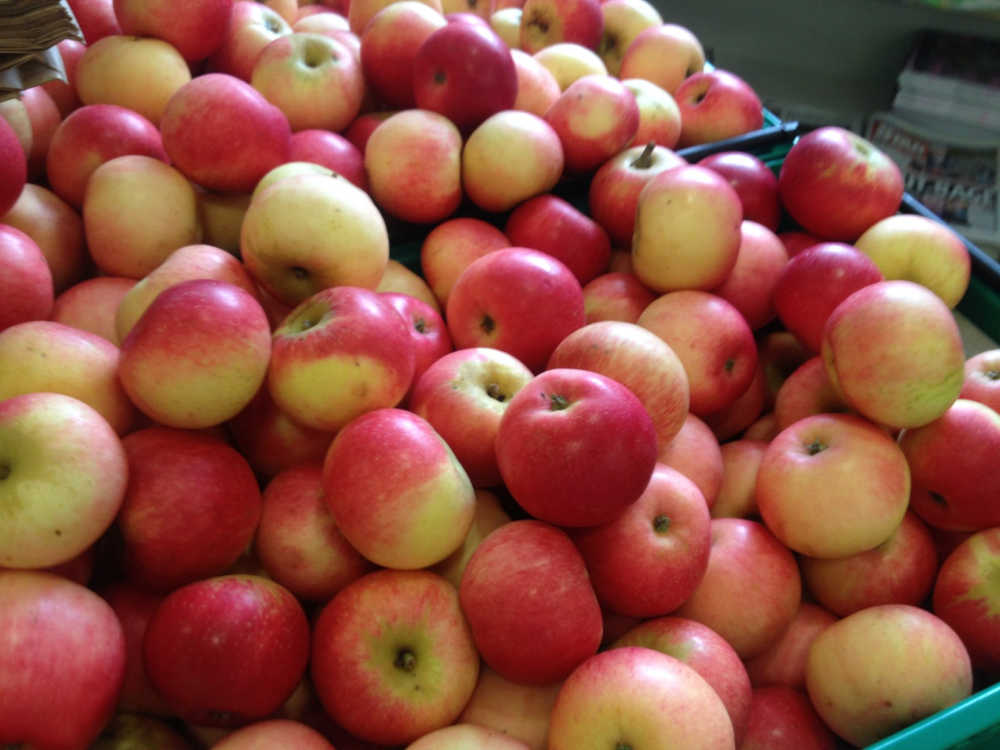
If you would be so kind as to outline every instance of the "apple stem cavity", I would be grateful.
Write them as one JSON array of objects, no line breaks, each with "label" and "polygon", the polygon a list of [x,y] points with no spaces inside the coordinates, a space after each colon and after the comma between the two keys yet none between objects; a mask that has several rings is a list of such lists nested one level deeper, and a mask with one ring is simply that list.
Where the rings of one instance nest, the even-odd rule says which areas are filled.
[{"label": "apple stem cavity", "polygon": [[486,392],[489,397],[500,402],[504,402],[506,399],[506,395],[498,384],[494,383],[489,383],[486,387]]},{"label": "apple stem cavity", "polygon": [[446,73],[441,69],[435,71],[433,79],[436,84],[442,85],[446,82],[447,78]]},{"label": "apple stem cavity", "polygon": [[492,333],[495,329],[496,325],[494,319],[488,315],[484,315],[480,322],[480,328],[486,333]]},{"label": "apple stem cavity", "polygon": [[937,504],[943,507],[947,507],[948,505],[947,500],[940,494],[936,492],[932,491],[928,491],[930,498]]},{"label": "apple stem cavity", "polygon": [[2,481],[9,477],[11,473],[11,468],[8,464],[4,463],[0,463],[0,481]]},{"label": "apple stem cavity", "polygon": [[670,526],[671,522],[670,518],[666,515],[660,514],[653,519],[653,528],[656,533],[661,534],[667,532]]},{"label": "apple stem cavity", "polygon": [[427,332],[427,324],[425,319],[417,317],[414,321],[414,329],[419,333],[423,333]]},{"label": "apple stem cavity", "polygon": [[[560,411],[566,409],[570,404],[569,400],[563,396],[556,394],[551,394],[547,396],[550,403],[549,411]],[[546,397],[544,393],[542,397]]]},{"label": "apple stem cavity", "polygon": [[324,48],[321,43],[311,39],[306,42],[304,50],[303,59],[305,66],[312,68],[320,67],[324,60]]},{"label": "apple stem cavity", "polygon": [[1000,369],[989,369],[984,373],[986,378],[990,380],[1000,380]]},{"label": "apple stem cavity", "polygon": [[656,146],[655,141],[649,141],[645,146],[643,150],[639,156],[631,162],[630,166],[639,169],[647,169],[653,166],[652,154]]},{"label": "apple stem cavity", "polygon": [[305,280],[309,278],[309,274],[308,270],[302,267],[298,266],[293,266],[290,270],[293,276],[298,280]]},{"label": "apple stem cavity", "polygon": [[624,742],[620,741],[616,743],[614,750],[633,750],[631,744]]},{"label": "apple stem cavity", "polygon": [[825,450],[828,447],[821,441],[817,439],[814,440],[806,446],[806,453],[811,456],[814,456]]},{"label": "apple stem cavity", "polygon": [[394,666],[408,673],[412,673],[416,667],[416,657],[410,649],[406,648],[403,648],[398,651],[394,662]]}]

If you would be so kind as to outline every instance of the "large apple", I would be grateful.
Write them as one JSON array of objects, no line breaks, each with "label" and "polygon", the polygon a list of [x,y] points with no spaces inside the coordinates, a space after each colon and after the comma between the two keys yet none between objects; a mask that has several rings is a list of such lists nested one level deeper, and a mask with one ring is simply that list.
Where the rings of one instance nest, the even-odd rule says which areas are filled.
[{"label": "large apple", "polygon": [[520,31],[520,48],[531,54],[558,43],[574,43],[590,50],[596,50],[601,41],[604,22],[599,0],[524,0]]},{"label": "large apple", "polygon": [[54,294],[52,273],[42,251],[30,236],[11,226],[0,224],[0,263],[7,270],[0,281],[0,331],[19,323],[48,318],[54,307]]},{"label": "large apple", "polygon": [[123,33],[139,36],[149,36],[169,41],[188,62],[201,61],[213,54],[222,46],[228,32],[234,0],[209,0],[178,2],[167,0],[113,0],[114,15],[121,27]]},{"label": "large apple", "polygon": [[687,147],[735,137],[761,128],[763,124],[763,111],[760,99],[756,92],[744,79],[729,71],[716,68],[690,75],[672,92],[680,112],[681,130],[677,145],[681,147]]}]

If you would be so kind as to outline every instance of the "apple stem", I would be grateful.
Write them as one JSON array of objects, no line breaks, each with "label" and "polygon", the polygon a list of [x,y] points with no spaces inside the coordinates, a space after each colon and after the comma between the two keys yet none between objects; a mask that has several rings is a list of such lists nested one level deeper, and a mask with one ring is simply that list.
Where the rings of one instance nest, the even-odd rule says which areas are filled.
[{"label": "apple stem", "polygon": [[655,148],[656,144],[654,141],[649,141],[645,146],[642,152],[636,159],[631,162],[630,166],[639,169],[648,169],[653,165],[652,158],[652,154]]},{"label": "apple stem", "polygon": [[569,400],[562,396],[557,394],[551,394],[548,396],[550,403],[550,411],[565,410],[569,405]]},{"label": "apple stem", "polygon": [[399,651],[394,662],[394,666],[407,672],[412,672],[416,666],[416,657],[407,647]]},{"label": "apple stem", "polygon": [[10,476],[11,470],[10,466],[6,464],[0,464],[0,481],[4,480]]},{"label": "apple stem", "polygon": [[826,444],[825,446],[819,439],[815,440],[806,447],[806,452],[811,456],[816,455],[826,449]]},{"label": "apple stem", "polygon": [[664,533],[669,529],[671,522],[668,516],[662,514],[655,517],[653,521],[653,527],[655,532],[660,534]]}]

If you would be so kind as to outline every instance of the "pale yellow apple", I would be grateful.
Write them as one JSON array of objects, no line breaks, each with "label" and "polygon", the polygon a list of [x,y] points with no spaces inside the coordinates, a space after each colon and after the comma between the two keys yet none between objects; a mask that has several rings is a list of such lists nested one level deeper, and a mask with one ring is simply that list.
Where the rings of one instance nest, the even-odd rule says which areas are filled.
[{"label": "pale yellow apple", "polygon": [[559,84],[552,72],[531,55],[519,49],[511,49],[511,55],[514,61],[518,80],[518,89],[513,109],[526,111],[541,117],[559,96],[561,92]]},{"label": "pale yellow apple", "polygon": [[686,77],[705,68],[706,57],[699,38],[689,28],[673,23],[666,23],[643,30],[635,37],[624,53],[619,72],[620,78],[640,78],[651,81],[672,94]]},{"label": "pale yellow apple", "polygon": [[520,43],[520,29],[522,12],[522,8],[512,7],[499,10],[490,15],[489,20],[491,26],[510,49],[519,49]]},{"label": "pale yellow apple", "polygon": [[462,545],[448,557],[435,565],[432,570],[450,581],[458,588],[464,571],[469,559],[482,540],[491,532],[511,520],[509,515],[505,512],[496,493],[483,489],[475,489],[475,512],[472,523]]},{"label": "pale yellow apple", "polygon": [[[378,12],[378,11],[398,0],[351,0],[348,9],[348,20],[351,31],[360,37],[371,18]],[[417,0],[442,13],[449,12],[443,10],[442,0]],[[469,10],[465,4],[461,10]]]},{"label": "pale yellow apple", "polygon": [[250,201],[250,193],[219,193],[201,190],[198,194],[198,203],[203,233],[202,240],[206,243],[223,249],[234,254],[239,253],[240,233],[241,226]]},{"label": "pale yellow apple", "polygon": [[568,42],[562,42],[543,48],[534,54],[534,58],[551,72],[559,85],[562,92],[572,83],[585,75],[600,74],[608,75],[608,71],[604,63],[597,53],[579,44]]},{"label": "pale yellow apple", "polygon": [[407,746],[406,750],[531,750],[529,745],[504,733],[473,724],[453,724],[427,734]]},{"label": "pale yellow apple", "polygon": [[442,312],[441,306],[433,291],[423,277],[411,270],[400,261],[390,258],[386,266],[382,279],[375,289],[379,292],[395,292],[407,294],[421,300],[429,305],[438,313]]},{"label": "pale yellow apple", "polygon": [[558,694],[561,683],[540,686],[521,684],[510,681],[484,665],[481,669],[475,690],[458,720],[463,723],[471,723],[497,730],[526,743],[531,750],[546,750],[550,715]]},{"label": "pale yellow apple", "polygon": [[331,10],[312,14],[298,18],[292,25],[292,31],[297,32],[324,33],[332,31],[350,31],[350,26],[346,17]]},{"label": "pale yellow apple", "polygon": [[298,19],[298,0],[256,0],[269,7],[281,16],[287,23],[292,24]]},{"label": "pale yellow apple", "polygon": [[262,192],[273,184],[285,178],[301,174],[318,174],[332,176],[335,172],[328,167],[311,162],[301,161],[292,161],[280,165],[267,172],[258,182],[250,196],[251,201]]},{"label": "pale yellow apple", "polygon": [[639,126],[633,142],[638,145],[652,142],[670,149],[675,148],[680,138],[682,127],[681,113],[673,96],[661,87],[644,79],[631,78],[622,80],[623,85],[634,94],[639,110],[640,117]]},{"label": "pale yellow apple", "polygon": [[603,21],[603,34],[597,51],[611,75],[618,77],[624,52],[639,33],[648,28],[664,24],[662,16],[655,6],[645,0],[606,0],[601,6]]}]

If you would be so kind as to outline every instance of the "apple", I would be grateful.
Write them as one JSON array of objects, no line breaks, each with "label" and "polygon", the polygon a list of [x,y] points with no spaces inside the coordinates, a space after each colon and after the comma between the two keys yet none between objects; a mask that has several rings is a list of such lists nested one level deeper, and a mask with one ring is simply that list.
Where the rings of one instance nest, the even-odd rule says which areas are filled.
[{"label": "apple", "polygon": [[302,32],[317,32],[322,33],[333,30],[350,31],[350,25],[346,16],[323,4],[301,4],[299,8],[298,16],[292,24],[293,31]]},{"label": "apple", "polygon": [[407,750],[530,750],[529,745],[502,732],[473,724],[461,723],[441,728],[429,733],[407,746]]},{"label": "apple", "polygon": [[652,477],[657,455],[657,430],[645,406],[630,389],[610,377],[581,369],[554,368],[538,374],[515,394],[501,419],[496,439],[497,463],[506,488],[522,508],[535,518],[564,527],[593,526],[610,522],[637,501]]},{"label": "apple", "polygon": [[697,162],[700,166],[706,166],[724,176],[740,197],[744,218],[761,224],[776,233],[782,216],[782,209],[778,195],[778,185],[776,173],[757,156],[743,151],[722,151],[704,157]]},{"label": "apple", "polygon": [[255,575],[227,575],[205,578],[176,589],[166,596],[150,618],[143,641],[144,663],[151,682],[177,716],[189,722],[208,726],[233,727],[269,717],[292,693],[305,672],[310,650],[310,629],[306,615],[296,598],[279,584]]},{"label": "apple", "polygon": [[840,618],[817,604],[803,600],[797,613],[785,631],[769,648],[746,662],[745,666],[751,682],[755,688],[778,685],[804,690],[806,666],[810,647],[817,636]]},{"label": "apple", "polygon": [[18,139],[17,134],[5,118],[0,117],[0,162],[3,166],[0,194],[0,216],[8,212],[17,200],[21,193],[27,180],[27,159]]},{"label": "apple", "polygon": [[225,738],[212,746],[213,750],[253,750],[267,746],[280,747],[294,747],[300,750],[334,750],[333,745],[319,732],[303,723],[287,719],[276,718],[258,721],[229,733]]},{"label": "apple", "polygon": [[80,282],[67,289],[56,298],[52,307],[50,319],[56,322],[96,334],[116,345],[120,344],[116,329],[116,322],[117,309],[126,293],[136,284],[135,280],[122,277],[106,276],[97,276]]},{"label": "apple", "polygon": [[618,321],[635,323],[643,310],[655,299],[656,295],[645,287],[633,274],[621,272],[608,272],[595,277],[583,287],[585,311],[585,320],[587,324],[605,321]]},{"label": "apple", "polygon": [[768,441],[743,437],[722,443],[719,447],[723,465],[722,482],[717,496],[711,508],[711,517],[716,518],[724,517],[745,518],[756,515],[756,505],[755,490],[757,473],[764,453],[768,445]]},{"label": "apple", "polygon": [[560,261],[541,251],[522,247],[508,247],[490,252],[471,262],[457,278],[448,296],[445,318],[455,348],[483,346],[499,349],[513,355],[535,373],[543,369],[551,353],[564,337],[584,324],[582,288],[570,269]]},{"label": "apple", "polygon": [[123,106],[136,112],[160,127],[169,99],[193,78],[187,63],[179,51],[169,43],[159,39],[118,34],[107,36],[89,45],[76,66],[76,89],[83,105],[108,104]]},{"label": "apple", "polygon": [[364,159],[372,197],[377,205],[389,214],[404,221],[423,224],[434,224],[451,216],[459,206],[463,195],[461,180],[462,137],[456,125],[446,116],[425,108],[404,110],[388,117],[371,134],[365,146]]},{"label": "apple", "polygon": [[382,278],[389,256],[389,239],[385,221],[368,193],[343,177],[315,174],[296,176],[276,183],[260,193],[247,209],[241,228],[240,251],[244,264],[265,291],[285,305],[296,305],[324,289],[335,286],[352,286],[374,289]]},{"label": "apple", "polygon": [[382,111],[366,112],[360,115],[344,130],[344,136],[363,153],[366,147],[367,140],[373,130],[383,121],[400,110],[380,110]]},{"label": "apple", "polygon": [[549,192],[520,202],[507,217],[503,230],[512,245],[537,249],[561,261],[573,272],[580,284],[584,285],[608,268],[611,251],[610,239],[604,229],[596,222],[565,199]]},{"label": "apple", "polygon": [[55,45],[55,50],[63,66],[65,78],[54,78],[42,83],[41,87],[50,95],[64,118],[80,105],[75,86],[75,72],[77,63],[86,49],[85,43],[72,38],[62,40]]},{"label": "apple", "polygon": [[441,306],[445,306],[451,290],[463,270],[474,260],[493,250],[511,247],[510,241],[500,229],[484,220],[472,217],[458,217],[441,222],[434,226],[422,241],[420,251],[420,270]]},{"label": "apple", "polygon": [[130,580],[151,591],[167,592],[185,584],[222,573],[237,560],[251,542],[261,514],[261,496],[255,476],[247,461],[223,439],[214,435],[153,425],[130,433],[122,441],[128,462],[129,484],[117,522],[123,545],[125,570]]},{"label": "apple", "polygon": [[793,257],[802,251],[810,247],[823,241],[821,238],[812,235],[800,230],[792,229],[779,232],[779,236],[785,245],[790,257]]},{"label": "apple", "polygon": [[712,430],[701,419],[689,412],[676,436],[667,443],[658,445],[658,461],[678,470],[694,482],[700,489],[711,511],[721,490],[724,469],[720,445]]},{"label": "apple", "polygon": [[606,0],[600,4],[603,21],[603,31],[597,50],[611,75],[621,78],[619,74],[624,53],[637,35],[645,29],[662,25],[663,19],[656,7],[645,0]]},{"label": "apple", "polygon": [[904,604],[890,604],[866,608],[834,623],[817,636],[810,650],[806,673],[808,694],[817,713],[837,735],[856,746],[867,746],[922,718],[929,716],[968,697],[972,688],[972,674],[968,652],[956,633],[942,620],[927,610]]},{"label": "apple", "polygon": [[800,343],[794,334],[779,326],[774,329],[760,333],[758,342],[759,360],[763,365],[768,395],[767,406],[773,409],[776,395],[782,384],[797,368],[814,355]]},{"label": "apple", "polygon": [[[442,311],[440,303],[423,277],[409,267],[398,260],[390,258],[387,264],[381,280],[374,291],[402,294],[414,298],[430,307],[433,312],[440,316]],[[450,347],[450,338],[448,351]]]},{"label": "apple", "polygon": [[549,750],[595,750],[608,747],[650,748],[681,747],[699,750],[735,748],[734,728],[724,705],[718,695],[698,672],[678,659],[650,648],[629,646],[609,650],[591,657],[573,671],[561,688],[553,708],[549,736]]},{"label": "apple", "polygon": [[764,750],[778,746],[796,747],[800,750],[834,750],[838,747],[835,736],[820,718],[804,691],[781,685],[754,688],[746,732],[740,750]]},{"label": "apple", "polygon": [[169,2],[165,0],[113,0],[114,14],[124,34],[159,38],[173,45],[188,62],[202,61],[221,48],[228,32],[234,0],[212,0],[197,2]]},{"label": "apple", "polygon": [[297,306],[273,333],[272,351],[267,374],[267,387],[277,407],[305,427],[334,433],[363,412],[399,405],[411,386],[415,364],[414,346],[408,325],[388,300],[372,290],[349,286],[334,286],[316,293]]},{"label": "apple", "polygon": [[0,281],[0,332],[20,323],[48,318],[54,307],[54,297],[52,273],[45,257],[35,241],[25,233],[11,226],[0,224],[0,264],[7,270]]},{"label": "apple", "polygon": [[606,67],[601,59],[594,50],[580,44],[572,42],[558,42],[544,47],[533,54],[533,58],[549,71],[555,79],[562,93],[576,80],[587,75],[609,75]]},{"label": "apple", "polygon": [[[516,69],[508,47],[488,24],[449,23],[431,33],[420,46],[413,61],[412,74],[414,100],[417,107],[438,113],[448,118],[464,133],[468,133],[493,114],[513,107],[518,86]],[[474,65],[467,64],[470,59],[476,60]]]},{"label": "apple", "polygon": [[690,76],[703,71],[706,60],[704,49],[699,39],[690,29],[677,23],[663,23],[641,31],[624,50],[618,74],[621,79],[638,78],[647,80],[657,85],[669,93],[674,94],[681,83]]},{"label": "apple", "polygon": [[[351,0],[344,2],[343,8],[340,12],[348,18],[350,30],[358,36],[363,35],[372,18],[380,11],[397,0]],[[443,16],[445,12],[441,0],[420,0]],[[336,0],[342,3],[343,0]]]},{"label": "apple", "polygon": [[876,222],[898,212],[904,189],[902,174],[897,164],[886,154],[866,139],[839,126],[824,126],[808,132],[797,139],[785,157],[779,172],[779,195],[784,209],[805,231],[822,239],[852,242]]},{"label": "apple", "polygon": [[208,73],[197,77],[177,91],[165,109],[160,127],[164,147],[172,164],[194,182],[207,189],[222,192],[251,192],[258,180],[272,168],[288,160],[291,131],[287,116],[246,81],[225,73]]},{"label": "apple", "polygon": [[767,412],[760,417],[744,431],[743,436],[746,439],[751,439],[769,441],[778,434],[779,430],[776,423],[775,417],[773,412]]},{"label": "apple", "polygon": [[86,45],[91,45],[108,35],[121,34],[121,29],[114,14],[113,0],[66,0],[83,33]]},{"label": "apple", "polygon": [[522,741],[532,750],[546,750],[549,719],[561,682],[556,682],[546,685],[531,685],[508,680],[487,666],[482,664],[475,689],[458,720],[463,723],[470,723],[499,731],[512,738]]},{"label": "apple", "polygon": [[817,355],[803,363],[790,374],[781,385],[776,395],[773,411],[777,428],[783,430],[803,418],[814,415],[833,413],[848,413],[850,409],[834,387],[828,375],[822,358]]},{"label": "apple", "polygon": [[175,727],[163,719],[143,714],[118,711],[104,728],[94,744],[90,746],[90,750],[123,750],[137,744],[143,747],[154,747],[158,750],[191,750],[192,746],[188,738]]},{"label": "apple", "polygon": [[453,350],[445,322],[439,313],[429,303],[405,293],[380,292],[406,321],[413,344],[414,358],[414,371],[408,396],[412,391],[413,385],[432,363]]},{"label": "apple", "polygon": [[561,87],[554,74],[535,57],[519,49],[511,48],[511,55],[515,65],[518,83],[517,94],[512,109],[529,112],[541,118],[561,93]]},{"label": "apple", "polygon": [[217,193],[201,189],[197,191],[198,204],[202,226],[202,242],[218,247],[236,256],[240,253],[240,232],[251,198],[250,193]]},{"label": "apple", "polygon": [[476,686],[480,661],[455,588],[446,580],[428,571],[380,570],[366,575],[344,588],[320,610],[314,624],[310,672],[316,694],[329,716],[354,736],[379,745],[403,745],[456,721]]},{"label": "apple", "polygon": [[[57,575],[36,571],[0,571],[0,692],[5,696],[0,708],[0,742],[10,746],[27,745],[54,750],[77,750],[90,746],[113,715],[125,672],[126,648],[121,626],[111,607],[90,589]],[[62,649],[66,649],[56,666],[51,655]]]},{"label": "apple", "polygon": [[604,74],[583,75],[569,84],[546,112],[545,119],[555,130],[563,144],[565,167],[568,172],[585,173],[596,171],[605,161],[632,144],[639,127],[639,108],[634,95],[621,81]]},{"label": "apple", "polygon": [[965,358],[961,335],[954,317],[945,303],[927,288],[910,281],[894,280],[875,283],[853,292],[833,310],[825,324],[821,351],[830,380],[852,408],[869,419],[891,427],[906,428],[925,425],[942,415],[958,396],[963,383]]},{"label": "apple", "polygon": [[653,142],[671,149],[678,143],[681,130],[681,114],[674,99],[667,91],[644,79],[632,78],[623,80],[623,84],[635,97],[640,112],[639,127],[634,138],[635,143],[648,143]]},{"label": "apple", "polygon": [[32,146],[28,156],[28,178],[36,181],[44,178],[46,171],[46,162],[53,134],[62,121],[62,116],[51,96],[38,84],[21,91],[19,98],[28,115],[32,131]]},{"label": "apple", "polygon": [[704,415],[703,420],[722,444],[739,436],[762,415],[767,407],[767,385],[763,367],[759,359],[753,377],[747,389],[730,404],[722,409]]},{"label": "apple", "polygon": [[684,147],[708,143],[738,136],[761,128],[763,124],[763,111],[761,101],[755,90],[743,79],[730,71],[715,68],[688,75],[672,93],[679,108],[682,126],[677,146]]},{"label": "apple", "polygon": [[491,27],[511,50],[519,49],[520,41],[520,29],[523,12],[521,7],[506,7],[491,13],[488,20]]},{"label": "apple", "polygon": [[522,18],[520,30],[520,48],[531,54],[558,43],[574,43],[590,50],[596,50],[602,39],[604,20],[599,0],[525,0],[522,7]]},{"label": "apple", "polygon": [[278,13],[262,3],[245,0],[235,0],[232,5],[224,39],[207,61],[207,72],[225,73],[249,83],[258,56],[264,48],[278,37],[292,33],[291,25]]},{"label": "apple", "polygon": [[755,221],[744,219],[740,228],[741,239],[736,262],[726,280],[714,289],[714,293],[731,303],[743,316],[752,330],[757,331],[773,320],[776,314],[773,298],[776,286],[789,259],[783,243],[771,229]]},{"label": "apple", "polygon": [[461,608],[472,632],[476,648],[485,663],[503,677],[519,684],[544,685],[562,681],[578,665],[597,652],[601,639],[602,623],[601,612],[582,557],[567,534],[559,528],[538,520],[524,519],[504,524],[482,540],[466,566],[459,590]]},{"label": "apple", "polygon": [[1000,349],[990,349],[971,356],[966,360],[964,381],[959,397],[981,402],[996,411],[1000,412]]},{"label": "apple", "polygon": [[[508,211],[533,198],[547,193],[555,187],[563,174],[564,154],[560,137],[548,122],[538,115],[515,109],[508,109],[490,116],[471,132],[462,147],[461,160],[462,187],[469,200],[483,210],[496,213]],[[512,244],[530,244],[517,241],[511,236]]]},{"label": "apple", "polygon": [[741,241],[742,208],[738,194],[722,176],[708,168],[694,165],[683,165],[661,172],[648,181],[638,196],[631,252],[634,271],[641,282],[655,291],[667,292],[685,289],[710,290],[723,283],[736,263]]}]

